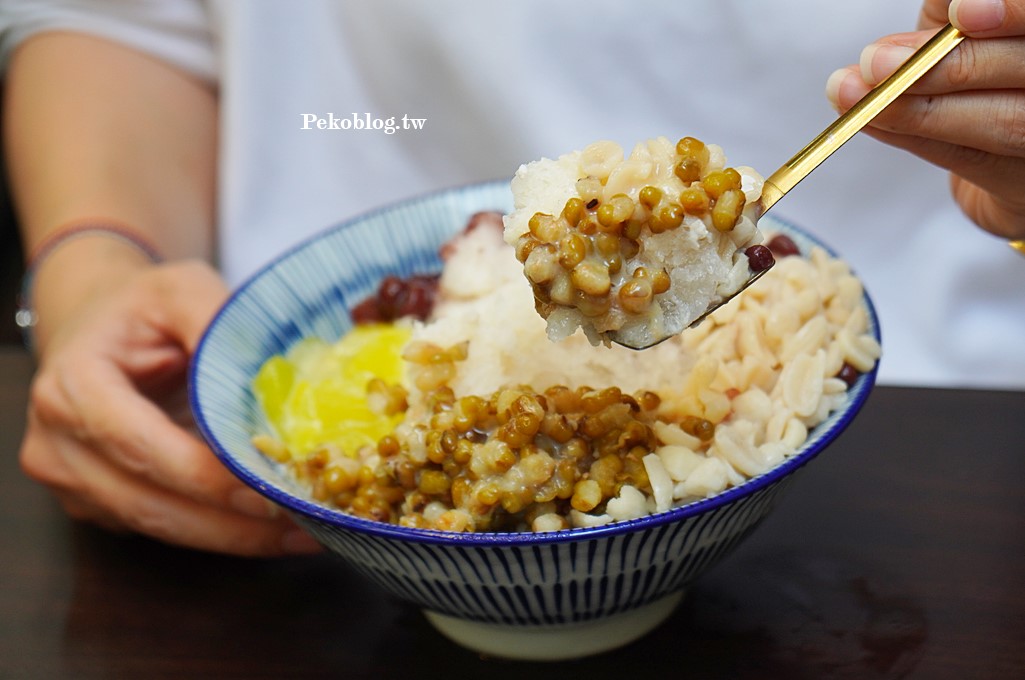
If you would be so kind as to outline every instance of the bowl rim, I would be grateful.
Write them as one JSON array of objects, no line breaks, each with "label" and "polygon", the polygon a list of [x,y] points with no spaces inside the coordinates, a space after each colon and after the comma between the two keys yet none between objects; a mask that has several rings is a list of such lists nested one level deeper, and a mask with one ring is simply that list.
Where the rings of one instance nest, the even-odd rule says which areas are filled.
[{"label": "bowl rim", "polygon": [[[200,389],[199,370],[207,343],[211,340],[228,309],[269,271],[330,235],[351,228],[369,219],[413,205],[451,195],[507,187],[509,180],[490,180],[460,185],[420,194],[361,213],[322,230],[294,244],[257,269],[232,291],[204,330],[190,361],[188,376],[188,398],[193,417],[201,435],[216,456],[231,472],[248,486],[289,511],[332,526],[385,539],[399,539],[407,542],[454,546],[523,546],[593,540],[668,525],[712,511],[756,494],[773,486],[811,461],[847,428],[864,405],[875,384],[879,366],[878,359],[870,371],[860,374],[848,391],[849,400],[841,414],[826,430],[816,432],[816,440],[809,446],[770,469],[709,497],[634,519],[617,521],[594,527],[579,527],[550,532],[455,532],[407,527],[360,518],[309,499],[300,497],[269,483],[249,470],[218,440],[200,408]],[[815,236],[785,219],[772,215],[772,220],[835,257],[835,251]],[[879,318],[871,297],[863,285],[863,296],[869,319],[869,332],[881,344]]]}]

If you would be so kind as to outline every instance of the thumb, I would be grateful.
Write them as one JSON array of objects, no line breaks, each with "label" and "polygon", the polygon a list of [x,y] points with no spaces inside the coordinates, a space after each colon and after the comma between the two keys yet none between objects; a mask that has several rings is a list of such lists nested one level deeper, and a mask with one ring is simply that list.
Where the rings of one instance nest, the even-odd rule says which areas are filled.
[{"label": "thumb", "polygon": [[948,16],[951,24],[967,35],[974,37],[1025,36],[1025,0],[953,0],[948,9]]},{"label": "thumb", "polygon": [[160,299],[161,323],[164,332],[183,346],[191,356],[210,322],[228,297],[229,291],[218,273],[205,262],[189,260],[171,263],[163,266],[153,283]]}]

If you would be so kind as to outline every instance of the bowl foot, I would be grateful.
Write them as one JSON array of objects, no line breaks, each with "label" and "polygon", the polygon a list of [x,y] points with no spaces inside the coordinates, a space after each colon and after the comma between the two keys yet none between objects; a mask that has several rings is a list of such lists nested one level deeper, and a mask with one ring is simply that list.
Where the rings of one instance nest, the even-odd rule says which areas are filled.
[{"label": "bowl foot", "polygon": [[431,611],[424,610],[425,617],[444,635],[460,645],[484,654],[512,659],[536,661],[555,661],[577,658],[607,651],[625,645],[645,635],[665,620],[682,600],[683,591],[679,591],[644,606],[579,624],[545,625],[496,624],[470,621]]}]

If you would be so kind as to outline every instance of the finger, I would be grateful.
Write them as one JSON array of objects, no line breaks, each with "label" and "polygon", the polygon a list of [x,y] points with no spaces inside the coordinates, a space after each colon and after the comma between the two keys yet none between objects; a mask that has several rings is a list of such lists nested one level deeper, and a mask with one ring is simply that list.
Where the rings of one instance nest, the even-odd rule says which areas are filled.
[{"label": "finger", "polygon": [[1025,0],[953,0],[948,9],[948,18],[951,24],[969,36],[980,37],[1018,36],[1025,35]]},{"label": "finger", "polygon": [[118,533],[128,533],[129,529],[109,514],[91,503],[85,501],[75,492],[66,491],[61,489],[55,489],[54,494],[68,516],[72,519],[78,521],[92,523],[108,531]]},{"label": "finger", "polygon": [[919,16],[918,29],[924,29],[939,28],[949,23],[948,12],[950,0],[924,0],[922,8]]},{"label": "finger", "polygon": [[26,426],[19,454],[19,463],[24,473],[31,478],[50,486],[69,487],[74,482],[55,454],[55,447],[50,444],[50,436],[48,430],[42,423],[33,402],[30,402],[26,418]]},{"label": "finger", "polygon": [[[249,514],[258,518],[274,517],[278,510],[254,491],[246,487],[225,468],[203,443],[177,425],[159,408],[136,391],[135,387],[116,366],[72,353],[56,361],[50,370],[38,378],[32,401],[45,426],[55,430],[68,429],[72,437],[108,457],[113,463],[132,474],[144,477],[154,484],[202,503]],[[74,365],[75,370],[61,370],[65,362]]]},{"label": "finger", "polygon": [[954,174],[951,178],[951,187],[954,197],[969,217],[978,224],[996,235],[1009,240],[1025,240],[1025,206],[1021,200],[996,198],[982,187]]},{"label": "finger", "polygon": [[[262,520],[198,503],[192,499],[174,494],[144,479],[129,474],[74,440],[53,441],[59,461],[76,481],[71,487],[56,487],[56,494],[73,517],[114,529],[126,529],[147,535],[171,544],[244,556],[266,556],[318,552],[320,546],[287,519]],[[28,447],[41,445],[38,441]]]},{"label": "finger", "polygon": [[118,531],[134,530],[173,544],[242,555],[273,555],[317,552],[321,549],[312,539],[285,519],[261,520],[203,505],[191,499],[178,496],[120,469],[73,438],[45,428],[31,409],[19,459],[26,474],[50,487],[71,517]]},{"label": "finger", "polygon": [[[869,124],[876,129],[927,138],[1002,156],[1025,157],[1025,92],[1013,90],[985,90],[938,96],[903,95],[891,104]],[[870,89],[853,69],[849,67],[833,74],[827,84],[827,95],[838,109],[846,110],[863,97]]]},{"label": "finger", "polygon": [[1004,239],[1025,239],[1025,200],[1020,190],[1025,178],[1025,160],[994,156],[970,148],[915,136],[898,134],[873,128],[865,128],[864,133],[888,144],[908,151],[936,165],[957,173],[952,179],[954,197],[967,215],[982,228]]},{"label": "finger", "polygon": [[[1014,38],[996,38],[984,40],[966,39],[908,89],[911,94],[940,94],[970,90],[1010,88],[1025,88],[1025,40]],[[865,47],[861,54],[859,63],[863,80],[870,85],[877,84],[893,73],[931,36],[933,31],[890,35]]]}]

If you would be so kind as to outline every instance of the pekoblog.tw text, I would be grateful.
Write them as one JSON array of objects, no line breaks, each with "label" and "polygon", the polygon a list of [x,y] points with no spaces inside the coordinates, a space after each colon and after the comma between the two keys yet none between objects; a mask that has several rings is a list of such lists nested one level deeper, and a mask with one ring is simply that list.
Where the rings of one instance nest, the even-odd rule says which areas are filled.
[{"label": "pekoblog.tw text", "polygon": [[385,118],[373,116],[369,113],[358,114],[354,112],[347,117],[337,117],[332,113],[321,115],[310,113],[303,113],[301,129],[306,130],[312,129],[325,130],[360,130],[379,131],[389,135],[401,130],[406,131],[420,131],[424,129],[426,124],[426,118],[414,118],[404,114],[400,118],[393,116]]}]

